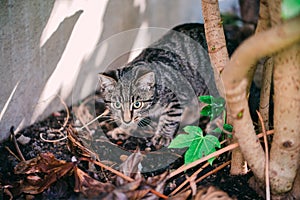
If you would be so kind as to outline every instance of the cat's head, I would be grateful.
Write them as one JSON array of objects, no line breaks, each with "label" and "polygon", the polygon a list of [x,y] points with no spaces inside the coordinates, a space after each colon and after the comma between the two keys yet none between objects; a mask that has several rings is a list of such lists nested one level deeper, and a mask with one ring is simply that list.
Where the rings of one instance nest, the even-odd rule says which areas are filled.
[{"label": "cat's head", "polygon": [[126,72],[118,70],[108,72],[99,74],[99,80],[100,90],[104,99],[112,114],[115,119],[120,122],[122,126],[128,126],[137,125],[141,120],[149,115],[149,110],[153,102],[155,91],[155,76],[154,72],[142,70],[131,70]]}]

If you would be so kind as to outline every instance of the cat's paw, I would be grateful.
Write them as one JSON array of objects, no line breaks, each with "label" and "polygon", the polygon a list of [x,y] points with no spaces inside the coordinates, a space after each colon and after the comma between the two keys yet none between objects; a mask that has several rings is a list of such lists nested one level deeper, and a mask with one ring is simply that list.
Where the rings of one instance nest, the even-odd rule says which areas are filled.
[{"label": "cat's paw", "polygon": [[167,145],[168,147],[170,143],[172,139],[172,138],[168,136],[158,135],[154,135],[154,136],[151,140],[152,144],[156,147],[161,148],[163,146],[167,147]]},{"label": "cat's paw", "polygon": [[112,139],[117,140],[124,140],[130,137],[129,136],[124,130],[123,130],[119,128],[116,128],[112,130],[108,132],[107,131],[107,135],[112,137]]}]

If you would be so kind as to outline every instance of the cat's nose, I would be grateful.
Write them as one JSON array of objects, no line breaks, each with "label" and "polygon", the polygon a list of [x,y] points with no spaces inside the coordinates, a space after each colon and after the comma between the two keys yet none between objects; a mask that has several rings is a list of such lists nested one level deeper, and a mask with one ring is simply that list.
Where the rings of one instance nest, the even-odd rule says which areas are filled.
[{"label": "cat's nose", "polygon": [[125,119],[124,117],[123,122],[126,124],[128,124],[132,121],[129,119]]},{"label": "cat's nose", "polygon": [[124,123],[129,124],[131,121],[131,112],[130,111],[126,111],[125,109],[124,113],[123,118]]}]

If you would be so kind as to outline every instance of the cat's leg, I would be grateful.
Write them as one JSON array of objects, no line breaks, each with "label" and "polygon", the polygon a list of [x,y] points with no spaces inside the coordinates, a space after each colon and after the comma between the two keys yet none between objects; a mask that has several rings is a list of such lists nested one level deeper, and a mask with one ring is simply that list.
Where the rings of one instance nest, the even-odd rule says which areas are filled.
[{"label": "cat's leg", "polygon": [[152,141],[153,145],[157,146],[168,146],[179,128],[180,123],[183,110],[180,105],[178,101],[173,101],[167,105],[163,111],[159,119],[158,125],[154,137],[153,135]]}]

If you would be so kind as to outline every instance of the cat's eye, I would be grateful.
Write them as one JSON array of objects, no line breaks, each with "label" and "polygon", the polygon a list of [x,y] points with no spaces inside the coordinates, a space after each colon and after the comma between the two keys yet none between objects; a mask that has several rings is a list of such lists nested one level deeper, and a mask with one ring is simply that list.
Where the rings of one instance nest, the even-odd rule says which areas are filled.
[{"label": "cat's eye", "polygon": [[137,101],[133,103],[133,107],[136,109],[138,109],[142,107],[143,106],[143,102]]},{"label": "cat's eye", "polygon": [[113,103],[112,103],[114,108],[119,109],[121,108],[121,103],[119,102],[115,102]]}]

